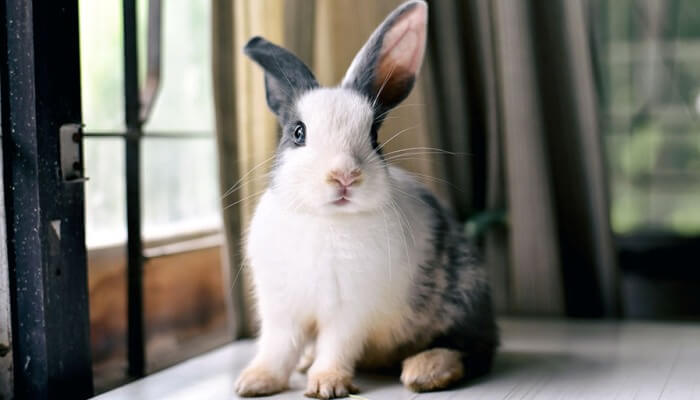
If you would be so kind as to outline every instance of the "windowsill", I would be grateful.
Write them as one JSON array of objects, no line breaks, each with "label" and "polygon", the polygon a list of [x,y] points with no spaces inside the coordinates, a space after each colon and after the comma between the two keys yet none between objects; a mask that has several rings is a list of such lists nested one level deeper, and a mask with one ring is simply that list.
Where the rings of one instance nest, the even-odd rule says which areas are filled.
[{"label": "windowsill", "polygon": [[[144,240],[144,256],[147,258],[152,258],[217,247],[223,245],[224,239],[221,228],[203,229],[180,233],[165,237],[160,237],[156,239]],[[115,258],[125,258],[125,253],[126,243],[122,242],[108,245],[98,246],[88,248],[88,254],[91,259],[99,260],[106,258],[110,259]]]},{"label": "windowsill", "polygon": [[[700,324],[667,324],[643,322],[609,322],[505,319],[500,322],[502,333],[502,345],[496,360],[494,371],[490,376],[457,389],[424,395],[418,395],[403,388],[396,377],[359,376],[355,381],[363,391],[358,395],[371,400],[424,398],[437,399],[477,399],[585,397],[590,398],[635,397],[639,395],[651,398],[691,398],[700,391],[695,369],[700,362]],[[145,399],[227,399],[238,398],[232,391],[235,379],[255,350],[252,341],[239,341],[99,396],[100,400]],[[304,376],[296,373],[291,380],[291,390],[269,398],[284,399],[303,399]]]}]

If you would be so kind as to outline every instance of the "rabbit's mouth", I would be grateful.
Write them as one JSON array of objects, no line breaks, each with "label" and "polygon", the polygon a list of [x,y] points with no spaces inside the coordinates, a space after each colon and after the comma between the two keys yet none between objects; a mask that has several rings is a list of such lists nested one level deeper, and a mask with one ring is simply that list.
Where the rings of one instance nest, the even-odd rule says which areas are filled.
[{"label": "rabbit's mouth", "polygon": [[341,206],[349,203],[350,202],[349,197],[350,199],[350,190],[348,186],[346,185],[341,185],[341,186],[338,190],[337,194],[338,198],[334,201],[333,202],[334,205]]}]

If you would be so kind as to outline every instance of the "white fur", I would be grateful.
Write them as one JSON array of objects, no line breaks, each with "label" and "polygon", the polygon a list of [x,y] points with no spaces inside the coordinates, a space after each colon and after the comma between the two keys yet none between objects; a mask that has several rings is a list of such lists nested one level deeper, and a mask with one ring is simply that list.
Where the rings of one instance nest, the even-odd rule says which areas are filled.
[{"label": "white fur", "polygon": [[[251,223],[247,246],[247,254],[252,270],[262,325],[258,354],[252,365],[267,365],[287,379],[309,338],[309,327],[315,327],[318,332],[315,360],[310,370],[340,369],[351,373],[369,337],[383,337],[392,343],[376,344],[383,348],[401,339],[410,340],[403,327],[408,311],[412,279],[428,251],[429,211],[419,198],[415,197],[417,183],[401,170],[386,166],[371,148],[367,134],[372,116],[370,105],[354,92],[343,89],[317,89],[299,101],[299,111],[307,126],[307,146],[286,151],[275,175],[274,187],[263,195]],[[340,159],[362,169],[363,181],[351,194],[350,203],[342,206],[334,205],[336,187],[324,179],[328,171],[337,167]],[[324,113],[313,112],[318,109],[323,104]]]},{"label": "white fur", "polygon": [[[307,343],[315,344],[315,358],[309,370],[309,395],[326,398],[346,395],[351,389],[350,379],[356,364],[366,348],[390,351],[399,344],[411,342],[421,329],[410,323],[413,280],[430,253],[430,209],[419,197],[419,184],[403,171],[387,166],[372,146],[370,135],[375,116],[374,101],[355,91],[342,87],[320,88],[305,92],[293,105],[293,112],[306,126],[305,145],[284,147],[278,157],[270,187],[260,200],[250,226],[246,250],[254,281],[261,325],[258,354],[238,379],[237,392],[247,395],[261,395],[283,390]],[[375,66],[377,73],[398,69],[402,78],[416,73],[422,62],[427,14],[425,3],[413,2],[401,7],[414,7],[388,29],[386,45],[380,51],[380,63],[390,63]],[[361,172],[354,185],[343,190],[333,176],[348,176]],[[349,76],[359,73],[360,61],[368,59],[364,52],[374,50],[367,44],[350,68]],[[385,84],[388,77],[377,77]]]},{"label": "white fur", "polygon": [[[381,171],[386,167],[371,147],[369,133],[373,117],[371,106],[362,96],[351,90],[340,88],[321,88],[306,93],[297,101],[297,108],[300,118],[306,125],[307,138],[305,146],[282,152],[273,184],[290,207],[296,210],[318,213],[350,213],[384,206],[388,199],[389,192],[383,189],[387,184],[386,174]],[[327,177],[331,170],[338,169],[351,170],[358,167],[362,169],[362,183],[351,188],[354,201],[342,207],[337,207],[331,203],[338,198],[337,188],[327,182]]]}]

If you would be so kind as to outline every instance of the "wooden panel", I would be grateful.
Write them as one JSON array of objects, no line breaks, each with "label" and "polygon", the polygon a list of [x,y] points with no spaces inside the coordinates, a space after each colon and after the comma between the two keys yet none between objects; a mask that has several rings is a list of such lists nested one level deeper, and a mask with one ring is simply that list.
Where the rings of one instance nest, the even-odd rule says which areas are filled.
[{"label": "wooden panel", "polygon": [[[151,259],[144,266],[144,303],[149,371],[157,370],[226,342],[230,339],[225,301],[226,281],[222,279],[220,254],[222,250],[218,247]],[[123,382],[126,350],[126,278],[124,250],[118,248],[107,251],[94,252],[89,258],[89,275],[91,342],[95,374],[96,389],[100,391]]]}]

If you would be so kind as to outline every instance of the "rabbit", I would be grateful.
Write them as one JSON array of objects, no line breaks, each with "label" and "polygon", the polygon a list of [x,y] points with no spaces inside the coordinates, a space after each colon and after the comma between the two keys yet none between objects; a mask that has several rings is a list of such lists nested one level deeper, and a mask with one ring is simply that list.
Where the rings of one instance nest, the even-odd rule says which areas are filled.
[{"label": "rabbit", "polygon": [[463,236],[463,228],[431,192],[408,173],[385,162],[378,139],[378,131],[387,113],[409,95],[422,62],[425,49],[428,7],[422,0],[404,2],[382,22],[355,57],[339,87],[321,87],[308,67],[292,53],[258,36],[246,43],[244,53],[263,68],[267,104],[280,123],[281,134],[268,188],[257,203],[244,246],[247,262],[250,267],[260,323],[256,355],[239,376],[234,387],[239,396],[269,395],[287,389],[289,378],[301,358],[308,375],[305,396],[324,399],[344,397],[359,390],[351,383],[355,369],[401,367],[400,381],[409,389],[420,392],[442,389],[489,371],[498,341],[486,273],[475,251]]}]

